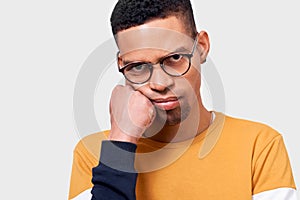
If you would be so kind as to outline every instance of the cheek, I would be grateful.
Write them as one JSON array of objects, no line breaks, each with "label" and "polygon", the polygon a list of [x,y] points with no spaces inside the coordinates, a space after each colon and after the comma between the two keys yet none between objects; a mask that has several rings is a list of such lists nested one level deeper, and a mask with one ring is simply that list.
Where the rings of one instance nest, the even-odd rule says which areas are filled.
[{"label": "cheek", "polygon": [[192,68],[191,68],[189,72],[191,73],[187,73],[186,79],[187,79],[196,96],[199,97],[200,93],[201,80],[200,69],[195,69],[194,67]]},{"label": "cheek", "polygon": [[149,86],[148,88],[147,84],[140,84],[142,85],[138,84],[133,84],[127,81],[126,82],[125,84],[130,86],[134,89],[133,90],[141,92],[142,94],[146,96],[147,92],[148,89],[149,91]]},{"label": "cheek", "polygon": [[143,85],[135,84],[132,83],[127,80],[126,79],[125,85],[130,86],[135,90],[138,91],[142,88]]}]

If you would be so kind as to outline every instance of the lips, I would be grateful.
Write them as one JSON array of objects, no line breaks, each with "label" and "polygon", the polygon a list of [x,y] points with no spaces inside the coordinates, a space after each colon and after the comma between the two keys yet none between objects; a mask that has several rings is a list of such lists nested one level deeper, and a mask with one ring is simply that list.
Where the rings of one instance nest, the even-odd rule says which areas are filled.
[{"label": "lips", "polygon": [[157,108],[164,110],[170,110],[174,109],[180,105],[179,102],[178,98],[176,97],[171,97],[167,98],[163,98],[153,99],[152,102]]}]

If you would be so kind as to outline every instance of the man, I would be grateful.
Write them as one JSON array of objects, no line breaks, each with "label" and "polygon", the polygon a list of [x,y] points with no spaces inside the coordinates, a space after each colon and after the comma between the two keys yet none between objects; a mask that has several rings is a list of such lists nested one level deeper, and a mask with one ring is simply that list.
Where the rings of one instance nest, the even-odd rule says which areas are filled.
[{"label": "man", "polygon": [[70,191],[70,199],[141,199],[145,200],[168,199],[282,199],[292,200],[296,199],[296,190],[286,150],[281,135],[266,125],[229,117],[217,112],[210,112],[203,106],[200,93],[201,78],[200,67],[206,60],[210,47],[208,35],[205,31],[197,32],[191,6],[189,0],[119,0],[112,13],[111,24],[119,50],[117,57],[119,70],[126,79],[126,86],[116,86],[112,93],[110,102],[111,130],[91,135],[81,140],[75,148]]}]

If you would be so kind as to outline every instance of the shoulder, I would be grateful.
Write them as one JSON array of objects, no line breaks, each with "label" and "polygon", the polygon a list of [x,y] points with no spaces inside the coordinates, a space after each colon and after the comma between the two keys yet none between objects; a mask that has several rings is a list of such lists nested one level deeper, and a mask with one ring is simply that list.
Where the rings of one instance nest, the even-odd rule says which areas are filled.
[{"label": "shoulder", "polygon": [[225,118],[225,122],[226,128],[233,132],[237,132],[238,134],[247,135],[255,137],[275,138],[276,137],[281,136],[281,134],[269,125],[259,122],[243,119],[230,116],[226,115]]},{"label": "shoulder", "polygon": [[94,133],[84,137],[85,138],[80,139],[80,140],[77,144],[74,149],[74,154],[78,154],[83,156],[86,157],[90,157],[90,159],[98,161],[100,156],[99,157],[100,153],[101,145],[102,141],[107,139],[107,136],[109,132],[109,130],[105,131],[103,131]]},{"label": "shoulder", "polygon": [[238,146],[243,146],[252,148],[259,151],[263,149],[267,146],[277,141],[282,141],[282,135],[272,127],[266,124],[258,122],[238,118],[225,115],[225,122],[223,127],[223,131],[222,135],[228,140],[226,141],[231,141],[238,144]]},{"label": "shoulder", "polygon": [[75,147],[73,154],[73,159],[71,179],[70,184],[69,199],[73,198],[84,191],[92,187],[91,178],[92,180],[92,168],[98,165],[99,161],[99,157],[102,140],[106,140],[106,135],[108,131],[98,132],[87,136],[81,139],[80,140]]}]

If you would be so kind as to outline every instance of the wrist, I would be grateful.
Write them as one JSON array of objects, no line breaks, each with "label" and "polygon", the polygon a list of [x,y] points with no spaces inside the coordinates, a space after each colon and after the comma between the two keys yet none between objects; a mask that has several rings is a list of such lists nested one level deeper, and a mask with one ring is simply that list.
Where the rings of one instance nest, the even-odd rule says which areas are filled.
[{"label": "wrist", "polygon": [[129,135],[123,132],[118,129],[112,128],[108,136],[108,140],[114,141],[127,142],[134,143],[132,144],[137,144],[139,138],[132,136]]}]

